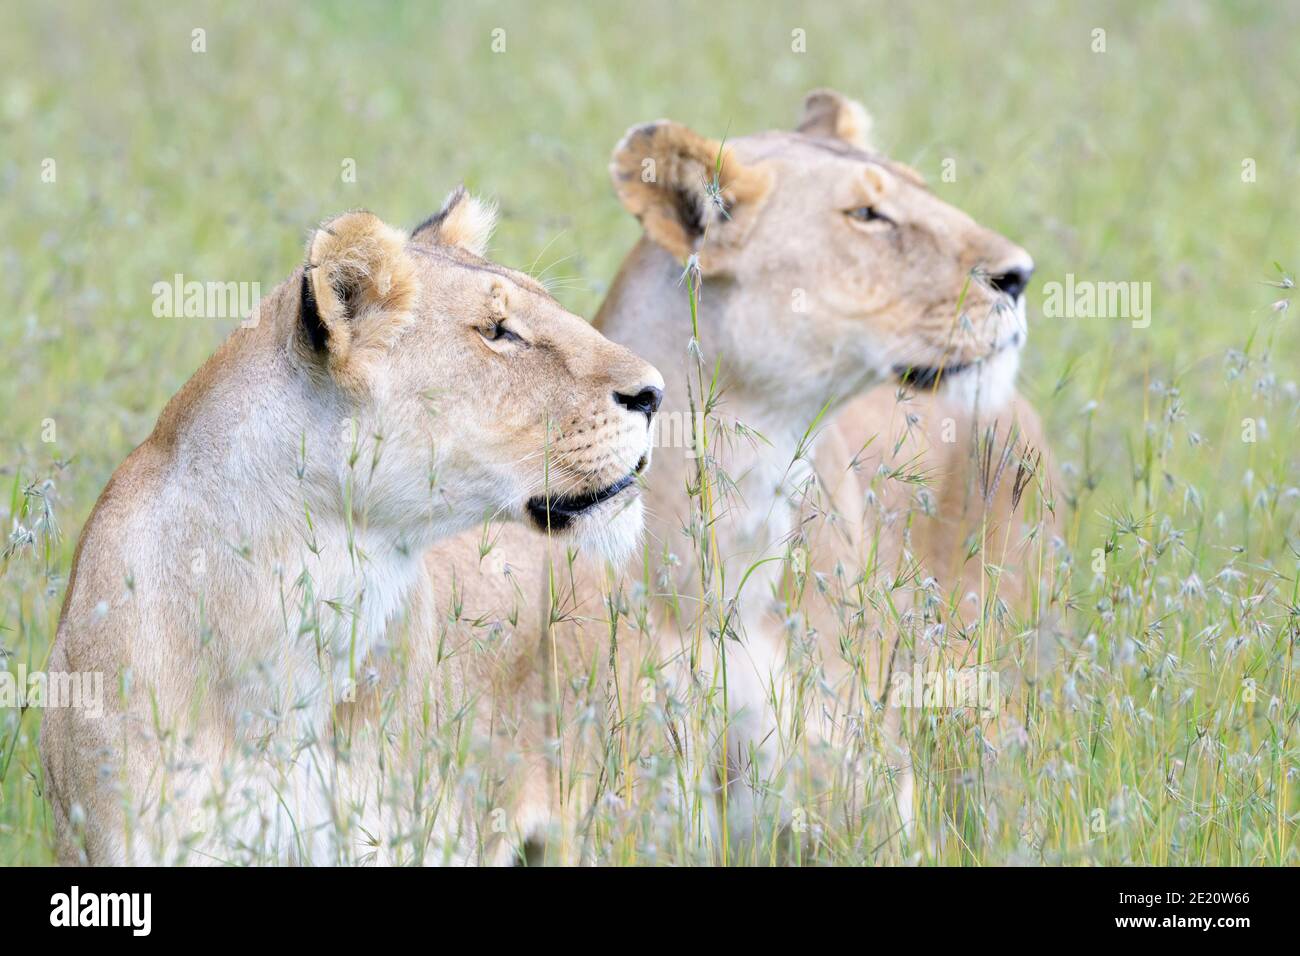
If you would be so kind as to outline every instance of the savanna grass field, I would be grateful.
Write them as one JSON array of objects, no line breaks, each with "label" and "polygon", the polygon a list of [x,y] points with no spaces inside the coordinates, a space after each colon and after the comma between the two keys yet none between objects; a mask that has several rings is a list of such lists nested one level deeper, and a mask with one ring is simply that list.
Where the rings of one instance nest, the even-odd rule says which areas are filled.
[{"label": "savanna grass field", "polygon": [[[1018,738],[991,744],[944,721],[913,717],[906,731],[987,771],[987,786],[958,800],[941,791],[942,773],[918,772],[914,831],[902,835],[888,813],[793,818],[802,839],[729,844],[701,834],[701,816],[622,793],[615,731],[607,802],[587,820],[587,860],[604,865],[791,862],[805,864],[1295,866],[1300,812],[1300,507],[1295,270],[1300,267],[1299,7],[1291,3],[654,3],[164,4],[77,2],[6,4],[0,36],[0,254],[5,279],[0,320],[0,661],[12,676],[46,667],[80,530],[111,473],[149,433],[164,405],[240,319],[155,317],[155,285],[179,275],[272,286],[301,263],[304,238],[324,218],[359,207],[412,227],[460,182],[502,204],[492,257],[540,278],[567,309],[590,319],[641,228],[615,200],[607,168],[613,146],[631,125],[669,116],[717,139],[794,125],[807,91],[830,86],[866,104],[880,149],[924,174],[933,193],[1026,248],[1035,260],[1019,389],[1041,414],[1061,478],[1052,500],[1064,532],[1041,548],[1042,610],[1059,633],[1052,664],[1017,698]],[[54,864],[54,831],[38,749],[42,710],[10,700],[0,705],[0,865]],[[1131,284],[1146,313],[1076,315],[1051,297],[1082,282]],[[1014,638],[1025,623],[990,611],[978,625],[999,640]],[[875,620],[898,602],[859,588],[860,614]],[[682,562],[707,543],[684,535],[676,547]],[[691,310],[689,282],[662,309]],[[899,476],[923,495],[924,476]]]}]

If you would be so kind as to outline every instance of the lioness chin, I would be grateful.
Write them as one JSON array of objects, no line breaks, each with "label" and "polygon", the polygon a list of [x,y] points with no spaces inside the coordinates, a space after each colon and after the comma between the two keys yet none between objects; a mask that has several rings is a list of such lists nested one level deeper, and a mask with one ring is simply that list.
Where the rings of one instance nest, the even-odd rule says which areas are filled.
[{"label": "lioness chin", "polygon": [[[915,484],[876,494],[909,448],[947,506],[974,500],[974,512],[948,516],[963,529],[982,514],[1005,536],[1026,517],[1009,504],[1009,478],[985,501],[959,493],[973,476],[969,436],[998,420],[1003,442],[1012,416],[1037,424],[1015,393],[1014,377],[1026,335],[1024,291],[1034,265],[1025,251],[937,197],[916,172],[870,149],[863,107],[830,90],[809,95],[799,127],[718,141],[667,120],[633,127],[615,149],[610,171],[619,197],[645,230],[625,261],[595,322],[602,331],[654,361],[666,378],[656,472],[647,489],[648,541],[640,567],[616,581],[585,574],[524,528],[504,529],[488,543],[465,536],[431,548],[426,561],[435,599],[458,614],[438,624],[439,639],[467,641],[487,623],[510,636],[495,674],[518,672],[518,660],[540,654],[553,678],[538,685],[538,707],[548,711],[549,734],[518,736],[511,754],[532,782],[505,811],[514,838],[544,837],[565,847],[590,845],[592,814],[611,790],[624,802],[662,783],[663,797],[638,797],[670,818],[704,824],[690,836],[706,859],[720,859],[720,816],[743,835],[759,820],[792,818],[782,779],[804,772],[811,752],[825,773],[850,779],[815,787],[853,794],[851,813],[876,800],[905,833],[911,817],[910,763],[896,708],[883,707],[901,628],[845,610],[875,588],[899,605],[909,600],[889,582],[941,575],[940,592],[964,586],[967,565],[952,566],[950,535],[923,536],[919,554],[908,540]],[[957,444],[931,446],[907,421],[915,415],[936,431],[952,415]],[[693,319],[682,280],[684,264],[700,276],[698,313]],[[714,394],[707,422],[699,410]]]},{"label": "lioness chin", "polygon": [[590,544],[617,560],[632,551],[643,523],[638,480],[650,458],[650,426],[663,385],[656,370],[564,310],[531,278],[483,259],[494,211],[460,191],[409,236],[365,212],[347,213],[322,225],[310,238],[305,264],[261,302],[256,322],[235,332],[166,406],[153,432],[114,473],[82,532],[48,669],[53,672],[103,672],[110,688],[102,717],[57,708],[47,713],[39,742],[63,862],[342,862],[387,856],[391,835],[403,826],[383,792],[382,771],[340,736],[333,714],[370,678],[358,665],[383,656],[384,632],[420,598],[423,552],[440,538],[502,515]]}]

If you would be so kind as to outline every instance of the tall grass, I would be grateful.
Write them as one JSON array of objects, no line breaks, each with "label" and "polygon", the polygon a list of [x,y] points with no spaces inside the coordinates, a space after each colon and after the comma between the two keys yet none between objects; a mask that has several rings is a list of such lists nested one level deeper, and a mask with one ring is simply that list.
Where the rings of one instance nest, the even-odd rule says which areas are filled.
[{"label": "tall grass", "polygon": [[[547,5],[407,6],[380,13],[343,3],[261,10],[254,20],[214,6],[75,3],[23,7],[0,37],[0,256],[7,279],[0,319],[0,467],[5,544],[0,566],[0,649],[9,670],[45,666],[78,532],[106,478],[150,428],[164,402],[236,323],[151,317],[152,284],[173,276],[269,283],[297,263],[305,230],[328,214],[359,205],[415,223],[460,179],[504,200],[496,257],[547,274],[565,306],[591,315],[638,230],[609,194],[605,157],[628,124],[667,115],[715,135],[789,125],[806,90],[828,84],[862,99],[875,115],[879,143],[929,176],[936,193],[1029,248],[1038,262],[1022,388],[1043,414],[1065,479],[1051,501],[1067,523],[1061,550],[1042,539],[1033,570],[1042,602],[1024,619],[998,610],[999,562],[1009,542],[980,539],[970,558],[983,568],[978,655],[1021,653],[1040,612],[1060,616],[1058,661],[1013,705],[1022,733],[1008,739],[935,714],[911,715],[904,731],[920,758],[914,835],[900,836],[887,767],[872,773],[863,792],[796,773],[786,806],[858,806],[864,813],[810,816],[804,841],[783,842],[779,821],[746,846],[711,836],[708,780],[685,778],[689,762],[646,753],[668,728],[634,700],[618,697],[610,725],[590,727],[590,748],[562,755],[569,768],[588,757],[599,770],[569,780],[584,801],[581,854],[603,862],[1296,864],[1298,521],[1294,285],[1297,249],[1296,11],[1278,5],[1199,3],[975,6],[867,4],[754,10],[744,4],[632,5],[600,17]],[[52,831],[36,749],[40,712],[0,709],[0,864],[51,863]],[[710,528],[729,476],[709,470],[708,442],[721,441],[712,368],[700,362],[691,393],[705,421],[690,552],[710,614],[681,609],[699,643],[726,639],[728,606],[745,582],[723,579]],[[848,635],[922,626],[904,607],[962,598],[931,591],[922,568],[884,569],[870,581],[805,579],[783,595],[793,641],[804,640],[797,612],[821,592],[837,595]],[[1152,282],[1154,314],[1149,329],[1108,320],[1044,320],[1040,285],[1066,277]],[[448,780],[473,777],[474,756],[454,734],[409,744],[430,749],[408,782],[416,819],[450,799]],[[611,584],[605,620],[612,655],[635,657],[657,580]],[[681,715],[709,746],[727,708],[725,671]],[[903,464],[877,481],[924,503],[926,474]],[[975,799],[954,798],[951,767],[976,768]],[[564,568],[554,569],[548,613],[565,619]],[[552,692],[564,696],[581,676],[551,670]],[[1034,488],[1022,514],[1031,525],[1047,505]],[[491,621],[458,621],[488,644]],[[807,53],[790,51],[794,28],[807,31]],[[207,53],[191,52],[196,27],[206,28]],[[506,29],[506,52],[491,52],[495,27]],[[339,176],[346,158],[357,162],[355,183]],[[55,182],[42,182],[43,160],[57,162]],[[956,181],[940,178],[945,158],[955,159]]]}]

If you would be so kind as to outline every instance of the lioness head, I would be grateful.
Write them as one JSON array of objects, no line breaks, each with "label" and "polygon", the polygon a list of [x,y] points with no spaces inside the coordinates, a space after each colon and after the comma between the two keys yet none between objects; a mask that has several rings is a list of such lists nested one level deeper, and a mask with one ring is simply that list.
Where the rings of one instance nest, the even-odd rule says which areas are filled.
[{"label": "lioness head", "polygon": [[658,371],[562,308],[534,279],[483,258],[495,211],[458,189],[441,210],[408,235],[367,212],[350,212],[322,225],[311,238],[300,281],[284,306],[294,311],[294,343],[337,409],[343,429],[355,428],[354,445],[343,456],[354,511],[363,500],[368,524],[383,523],[407,531],[423,524],[432,536],[461,529],[496,514],[529,520],[544,531],[572,533],[616,558],[634,545],[643,521],[636,479],[650,460],[650,423],[664,386]]},{"label": "lioness head", "polygon": [[916,387],[950,386],[981,395],[985,404],[1000,404],[1010,392],[1025,336],[1023,293],[1034,265],[1023,249],[932,194],[918,173],[868,146],[869,118],[860,104],[824,89],[808,95],[802,120],[794,131],[772,131],[719,143],[670,120],[633,127],[615,149],[611,173],[622,203],[642,221],[647,236],[681,261],[694,255],[724,321],[729,360],[749,363],[749,381],[787,381],[790,367],[846,396],[890,375]]}]

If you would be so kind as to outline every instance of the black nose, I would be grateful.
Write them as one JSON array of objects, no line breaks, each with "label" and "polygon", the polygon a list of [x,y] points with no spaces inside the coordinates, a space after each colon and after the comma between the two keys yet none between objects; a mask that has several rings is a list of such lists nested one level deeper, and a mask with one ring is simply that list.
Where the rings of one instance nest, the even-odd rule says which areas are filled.
[{"label": "black nose", "polygon": [[614,392],[613,396],[615,401],[630,411],[644,413],[648,420],[660,407],[663,393],[661,388],[648,386],[633,394]]},{"label": "black nose", "polygon": [[994,288],[1010,297],[1014,301],[1023,293],[1033,272],[1032,266],[1028,267],[1017,266],[1007,271],[990,276],[990,283]]}]

